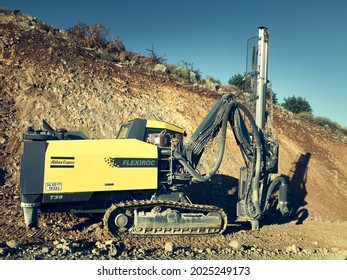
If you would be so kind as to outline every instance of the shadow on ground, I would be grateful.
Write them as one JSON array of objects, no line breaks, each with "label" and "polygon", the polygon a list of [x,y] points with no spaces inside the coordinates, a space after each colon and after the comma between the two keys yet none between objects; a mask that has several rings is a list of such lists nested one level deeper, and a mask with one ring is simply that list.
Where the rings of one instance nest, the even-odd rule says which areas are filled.
[{"label": "shadow on ground", "polygon": [[[292,168],[288,174],[289,175],[281,175],[286,181],[288,185],[288,199],[290,212],[291,214],[287,217],[283,217],[277,207],[278,197],[278,192],[274,192],[274,196],[270,199],[269,208],[261,222],[261,224],[284,224],[292,221],[296,221],[296,224],[302,224],[309,214],[307,209],[304,206],[308,203],[305,201],[307,194],[307,190],[306,186],[308,167],[311,156],[310,152],[305,154],[300,154],[295,162],[293,162]],[[236,211],[238,196],[238,179],[236,178],[225,175],[217,174],[208,182],[192,184],[187,190],[187,194],[194,204],[203,204],[214,205],[223,209],[227,213],[229,224],[237,220]],[[227,232],[231,232],[243,229],[251,229],[251,226],[249,222],[239,222],[234,224],[234,228],[230,229],[228,228]]]}]

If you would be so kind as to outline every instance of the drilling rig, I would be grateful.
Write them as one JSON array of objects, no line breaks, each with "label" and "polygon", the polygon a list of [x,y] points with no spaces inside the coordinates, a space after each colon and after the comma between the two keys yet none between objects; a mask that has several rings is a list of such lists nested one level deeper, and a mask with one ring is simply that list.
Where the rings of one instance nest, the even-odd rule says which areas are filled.
[{"label": "drilling rig", "polygon": [[[259,221],[267,211],[269,200],[276,187],[279,187],[278,207],[283,215],[288,215],[287,200],[287,186],[282,176],[271,180],[271,174],[278,173],[278,142],[272,130],[265,131],[265,95],[267,87],[267,56],[268,32],[265,27],[260,27],[257,45],[254,50],[252,63],[255,88],[256,114],[255,119],[245,105],[237,102],[233,94],[227,94],[221,97],[187,142],[184,141],[185,132],[181,127],[168,123],[154,120],[134,119],[122,124],[115,139],[90,139],[82,132],[63,129],[54,129],[44,120],[42,130],[36,130],[31,127],[23,134],[24,146],[21,163],[20,191],[25,223],[29,226],[38,226],[38,212],[59,212],[104,213],[103,221],[105,228],[114,235],[131,235],[136,236],[159,235],[186,235],[221,234],[228,226],[228,219],[224,210],[214,205],[196,204],[190,200],[186,192],[188,186],[197,182],[207,182],[218,170],[224,156],[227,128],[229,124],[245,162],[240,171],[237,210],[237,217],[250,221],[253,229],[259,229]],[[206,174],[198,173],[197,166],[208,144],[215,139],[220,134],[220,143],[215,163]]]}]

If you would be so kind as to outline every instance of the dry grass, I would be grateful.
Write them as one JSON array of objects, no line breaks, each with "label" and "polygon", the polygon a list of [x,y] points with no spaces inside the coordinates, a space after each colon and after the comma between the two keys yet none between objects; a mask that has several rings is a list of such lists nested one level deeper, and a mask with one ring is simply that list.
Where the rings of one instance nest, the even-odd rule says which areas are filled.
[{"label": "dry grass", "polygon": [[310,113],[306,112],[303,112],[296,115],[303,120],[327,128],[331,130],[331,132],[336,133],[336,132],[341,133],[346,136],[347,136],[347,128],[334,121],[333,121],[326,117],[316,116],[315,116]]}]

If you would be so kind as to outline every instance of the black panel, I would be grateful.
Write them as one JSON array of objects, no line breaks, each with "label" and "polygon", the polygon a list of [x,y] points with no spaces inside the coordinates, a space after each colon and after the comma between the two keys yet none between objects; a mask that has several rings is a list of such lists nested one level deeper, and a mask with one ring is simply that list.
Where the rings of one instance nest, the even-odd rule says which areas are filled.
[{"label": "black panel", "polygon": [[67,131],[69,132],[65,133],[65,139],[72,140],[79,140],[88,139],[88,138],[83,132],[77,131]]},{"label": "black panel", "polygon": [[114,167],[120,168],[124,167],[129,168],[143,168],[154,167],[158,167],[158,159],[156,158],[108,158],[104,160],[108,163],[109,166]]},{"label": "black panel", "polygon": [[21,202],[26,203],[41,203],[42,201],[42,194],[22,194],[21,197]]},{"label": "black panel", "polygon": [[143,141],[144,141],[145,132],[146,128],[146,123],[147,121],[143,119],[134,119],[129,128],[126,138],[129,139],[137,139]]},{"label": "black panel", "polygon": [[46,144],[46,142],[36,141],[24,141],[24,150],[21,161],[20,184],[21,195],[32,194],[41,194],[43,191],[44,171]]},{"label": "black panel", "polygon": [[94,193],[92,192],[78,192],[74,193],[61,193],[53,194],[55,193],[45,194],[43,196],[43,203],[56,203],[75,202],[82,202],[89,201],[91,197]]},{"label": "black panel", "polygon": [[50,212],[54,211],[65,212],[86,212],[92,213],[98,211],[104,212],[112,203],[118,203],[121,201],[132,200],[136,199],[137,200],[150,199],[153,195],[153,191],[109,191],[105,192],[92,192],[70,193],[45,194],[43,197],[43,203],[40,207],[41,212]]}]

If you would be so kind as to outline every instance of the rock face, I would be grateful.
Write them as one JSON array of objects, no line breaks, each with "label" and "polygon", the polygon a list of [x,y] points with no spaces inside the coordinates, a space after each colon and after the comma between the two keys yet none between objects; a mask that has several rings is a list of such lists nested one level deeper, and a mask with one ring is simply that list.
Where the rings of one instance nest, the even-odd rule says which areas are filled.
[{"label": "rock face", "polygon": [[[187,131],[188,139],[220,97],[231,88],[198,79],[191,70],[156,63],[151,65],[142,62],[145,58],[123,52],[119,54],[106,54],[96,50],[79,47],[70,42],[65,33],[52,27],[48,27],[36,19],[2,10],[0,14],[0,219],[0,256],[17,255],[25,258],[25,251],[36,250],[38,258],[70,254],[76,258],[81,257],[85,249],[94,257],[109,257],[148,258],[158,250],[170,252],[171,248],[163,249],[163,244],[173,240],[150,241],[152,247],[140,241],[135,255],[131,248],[136,248],[133,242],[128,240],[105,245],[104,240],[98,237],[102,229],[97,221],[94,227],[87,223],[81,230],[78,225],[82,221],[73,216],[56,215],[42,217],[43,230],[38,232],[27,232],[23,227],[22,215],[18,211],[20,158],[22,146],[21,137],[27,126],[41,127],[43,118],[54,128],[65,128],[69,130],[81,130],[92,139],[113,138],[122,123],[137,117],[165,121],[179,125]],[[280,143],[279,173],[284,175],[290,184],[291,192],[290,200],[292,211],[291,219],[280,226],[281,230],[272,225],[271,230],[262,228],[264,243],[258,246],[267,257],[271,257],[274,249],[266,247],[268,242],[280,243],[277,249],[285,256],[316,252],[320,248],[336,248],[341,251],[347,249],[347,243],[341,232],[346,232],[347,208],[346,202],[347,170],[347,141],[345,136],[332,133],[326,129],[303,121],[276,106],[274,128]],[[234,218],[239,172],[239,167],[244,164],[235,141],[228,137],[227,152],[217,176],[210,183],[191,186],[188,191],[192,200],[197,203],[213,204],[224,208],[229,216]],[[187,238],[177,241],[171,255],[180,258],[230,256],[249,257],[260,253],[248,242],[258,242],[253,233],[246,239],[237,239],[238,243],[224,240],[221,248],[215,243],[206,240],[204,249]],[[47,242],[42,248],[27,248],[21,240],[18,246],[6,245],[6,241],[25,236],[41,238]],[[203,156],[199,170],[207,172],[214,162],[215,152],[213,144],[210,150]],[[275,209],[269,215],[270,223],[278,223]],[[301,237],[307,243],[292,242],[297,236]],[[292,231],[292,235],[285,236],[281,235],[284,230]],[[326,235],[326,222],[333,231]],[[78,241],[75,245],[69,238],[69,234]],[[319,234],[316,243],[312,243],[315,234]],[[66,237],[65,242],[58,241],[61,235]],[[296,245],[287,251],[283,248]],[[162,259],[171,254],[164,254]]]}]

